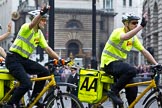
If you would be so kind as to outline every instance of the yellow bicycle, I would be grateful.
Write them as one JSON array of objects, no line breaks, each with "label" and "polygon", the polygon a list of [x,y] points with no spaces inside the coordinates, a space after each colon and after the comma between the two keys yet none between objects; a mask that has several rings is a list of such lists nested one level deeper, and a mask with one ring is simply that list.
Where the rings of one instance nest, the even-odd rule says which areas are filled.
[{"label": "yellow bicycle", "polygon": [[[144,108],[162,108],[162,92],[161,92],[159,87],[156,83],[155,78],[157,74],[161,73],[162,69],[162,66],[160,65],[152,65],[150,66],[151,72],[151,79],[150,81],[138,82],[130,84],[127,84],[125,88],[130,87],[136,86],[145,85],[146,87],[137,97],[131,104],[125,107],[124,105],[115,105],[112,100],[108,98],[107,93],[108,89],[109,91],[110,89],[111,84],[113,84],[113,77],[109,75],[101,74],[99,76],[99,73],[105,73],[96,70],[86,70],[86,74],[85,75],[84,72],[85,71],[80,71],[80,78],[81,80],[84,79],[83,81],[80,81],[79,92],[79,98],[82,102],[86,102],[90,104],[88,107],[89,108],[104,108],[104,102],[108,104],[105,108],[134,108],[137,103],[143,97],[147,94],[142,104],[143,107],[144,105]],[[82,94],[83,90],[86,94],[90,95],[89,98],[89,100],[88,99],[86,100],[80,96],[87,96],[84,94]],[[102,92],[101,96],[94,95],[94,91],[98,94],[97,92]],[[96,82],[96,83],[101,86],[93,86],[97,84],[94,83],[95,78],[96,79],[101,81]],[[90,101],[89,101],[91,99],[91,95],[92,95],[94,100]],[[87,86],[85,81],[86,81],[91,84],[87,84]],[[93,73],[97,72],[96,73],[98,74],[92,74]],[[104,77],[104,79],[102,79],[102,77],[103,75]],[[105,89],[105,84],[106,86],[107,89]],[[106,75],[108,77],[106,78],[105,77]],[[98,99],[96,98],[94,97],[98,97]],[[105,80],[106,79],[106,81],[102,81]],[[94,71],[92,72],[90,71]],[[83,77],[83,73],[84,75]],[[84,88],[85,86],[85,90]],[[91,73],[91,76],[90,74]],[[98,89],[100,90],[97,90]],[[90,92],[92,93],[89,93]]]},{"label": "yellow bicycle", "polygon": [[[46,84],[42,91],[33,99],[28,99],[27,98],[28,102],[26,102],[24,97],[21,101],[21,107],[24,108],[32,108],[43,96],[45,93],[45,96],[43,100],[43,102],[46,106],[45,108],[79,108],[83,108],[83,106],[81,102],[79,101],[77,97],[71,94],[63,92],[60,88],[60,86],[65,86],[76,87],[75,85],[67,83],[57,83],[55,82],[55,78],[53,74],[52,72],[50,76],[49,76],[37,78],[31,78],[31,81],[35,82],[36,81],[46,80],[47,83]],[[4,92],[4,94],[1,94],[0,97],[0,108],[3,108],[3,105],[9,100],[12,95],[13,92],[18,85],[19,87],[19,82],[15,81],[15,79],[8,73],[7,69],[3,66],[1,66],[0,70],[0,82],[1,82],[4,84],[0,86],[2,87],[2,86],[4,87],[6,81],[9,82],[13,82],[12,85],[9,90],[6,91],[6,89],[2,91],[1,93]],[[51,65],[51,64],[55,67],[59,67],[63,66],[62,64],[67,65],[65,64],[69,63],[67,60],[67,62],[63,60],[61,65],[60,64],[59,65],[57,60],[51,60],[53,61],[48,61],[50,62],[46,63]],[[8,81],[11,80],[13,81]],[[72,103],[73,101],[73,105]]]}]

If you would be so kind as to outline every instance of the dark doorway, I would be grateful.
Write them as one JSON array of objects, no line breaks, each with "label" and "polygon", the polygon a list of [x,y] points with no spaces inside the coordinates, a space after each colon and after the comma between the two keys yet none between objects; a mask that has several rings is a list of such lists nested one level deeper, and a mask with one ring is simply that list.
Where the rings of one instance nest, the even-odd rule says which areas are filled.
[{"label": "dark doorway", "polygon": [[71,52],[75,58],[75,55],[79,53],[79,45],[76,43],[70,43],[68,46],[68,58]]}]

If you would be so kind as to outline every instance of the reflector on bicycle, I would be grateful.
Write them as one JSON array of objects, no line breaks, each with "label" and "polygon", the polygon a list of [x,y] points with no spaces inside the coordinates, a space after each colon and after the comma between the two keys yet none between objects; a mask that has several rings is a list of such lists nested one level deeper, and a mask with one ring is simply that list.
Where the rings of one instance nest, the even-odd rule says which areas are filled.
[{"label": "reflector on bicycle", "polygon": [[54,59],[53,62],[54,66],[59,66],[57,65],[62,66],[66,64],[64,59],[59,59],[61,60]]},{"label": "reflector on bicycle", "polygon": [[66,60],[62,59],[60,61],[62,65],[65,65],[65,61]]},{"label": "reflector on bicycle", "polygon": [[54,66],[57,66],[58,65],[58,61],[59,60],[55,59],[53,61]]}]

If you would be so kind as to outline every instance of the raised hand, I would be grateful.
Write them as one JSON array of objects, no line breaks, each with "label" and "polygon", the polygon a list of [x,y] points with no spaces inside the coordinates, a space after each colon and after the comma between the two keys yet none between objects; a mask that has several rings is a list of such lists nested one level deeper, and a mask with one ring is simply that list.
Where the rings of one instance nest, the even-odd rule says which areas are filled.
[{"label": "raised hand", "polygon": [[42,16],[47,13],[50,8],[50,6],[45,6],[41,9],[40,14]]},{"label": "raised hand", "polygon": [[12,23],[13,22],[9,22],[8,26],[8,30],[6,30],[10,33],[11,33]]},{"label": "raised hand", "polygon": [[143,27],[145,27],[147,23],[148,19],[148,15],[146,11],[143,15],[142,20],[140,25]]}]

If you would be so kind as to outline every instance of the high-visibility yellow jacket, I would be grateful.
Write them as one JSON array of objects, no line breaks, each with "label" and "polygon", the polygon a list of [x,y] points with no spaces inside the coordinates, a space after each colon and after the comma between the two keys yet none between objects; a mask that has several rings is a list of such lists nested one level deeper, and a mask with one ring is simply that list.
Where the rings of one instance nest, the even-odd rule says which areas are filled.
[{"label": "high-visibility yellow jacket", "polygon": [[14,52],[20,55],[25,58],[29,58],[30,54],[31,55],[38,45],[42,48],[46,48],[48,45],[41,30],[38,29],[38,32],[34,32],[34,31],[32,28],[30,31],[29,27],[29,23],[26,23],[23,25],[22,26],[16,38],[16,39],[12,45],[9,50],[10,51]]},{"label": "high-visibility yellow jacket", "polygon": [[141,43],[136,35],[130,39],[128,40],[121,40],[120,38],[121,34],[125,34],[125,32],[124,27],[122,28],[118,28],[113,31],[108,40],[106,43],[101,56],[101,62],[100,67],[103,68],[106,63],[107,66],[110,62],[118,60],[125,60],[127,57],[127,53],[133,48],[131,47],[135,47],[138,50],[140,51],[144,49],[143,45]]}]

